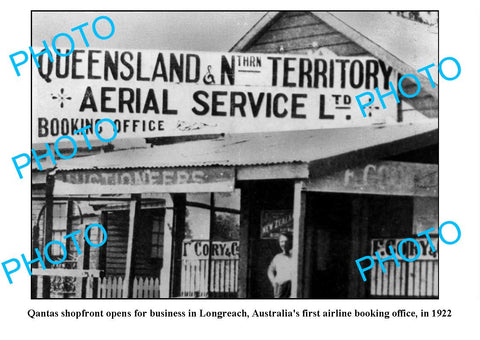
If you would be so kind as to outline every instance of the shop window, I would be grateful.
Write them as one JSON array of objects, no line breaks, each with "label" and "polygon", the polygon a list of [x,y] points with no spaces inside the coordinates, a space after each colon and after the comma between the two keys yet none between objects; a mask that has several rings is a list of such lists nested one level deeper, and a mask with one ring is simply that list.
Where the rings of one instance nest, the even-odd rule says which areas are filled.
[{"label": "shop window", "polygon": [[203,208],[193,207],[187,207],[186,212],[185,238],[188,239],[198,240],[199,239],[208,239],[210,232],[210,214],[209,210]]},{"label": "shop window", "polygon": [[[67,214],[67,202],[55,202],[53,206],[52,240],[60,241],[65,244],[65,240],[62,238],[66,236]],[[63,253],[62,248],[58,244],[54,244],[49,247],[49,254],[53,260],[54,255],[56,257],[62,257]]]},{"label": "shop window", "polygon": [[204,240],[209,238],[210,232],[210,207],[211,197],[208,193],[206,194],[188,194],[187,197],[186,220],[185,233],[185,238],[197,240],[202,239]]},{"label": "shop window", "polygon": [[240,215],[240,191],[238,190],[232,193],[187,194],[185,237],[182,252],[182,267],[181,296],[192,297],[236,297],[237,292]]}]

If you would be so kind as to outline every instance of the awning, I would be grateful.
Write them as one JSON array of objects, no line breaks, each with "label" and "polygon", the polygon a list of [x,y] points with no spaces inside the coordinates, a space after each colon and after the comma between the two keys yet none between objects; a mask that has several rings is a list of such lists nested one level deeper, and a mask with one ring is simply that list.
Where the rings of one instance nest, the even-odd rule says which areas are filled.
[{"label": "awning", "polygon": [[[221,138],[209,140],[192,141],[174,144],[116,151],[58,161],[57,170],[62,171],[104,169],[155,168],[182,167],[269,165],[287,163],[306,163],[377,146],[383,145],[417,136],[438,132],[438,119],[428,119],[423,123],[399,125],[300,131],[260,134],[247,134],[227,135]],[[425,145],[417,145],[417,149]],[[432,144],[437,141],[432,140]]]},{"label": "awning", "polygon": [[217,192],[234,190],[235,181],[254,179],[295,178],[313,178],[343,167],[352,166],[367,160],[383,158],[434,144],[438,142],[438,120],[432,119],[422,123],[387,126],[302,131],[262,134],[250,134],[228,135],[218,139],[193,141],[147,148],[122,150],[59,161],[57,165],[55,187],[55,194],[105,194],[160,192]]}]

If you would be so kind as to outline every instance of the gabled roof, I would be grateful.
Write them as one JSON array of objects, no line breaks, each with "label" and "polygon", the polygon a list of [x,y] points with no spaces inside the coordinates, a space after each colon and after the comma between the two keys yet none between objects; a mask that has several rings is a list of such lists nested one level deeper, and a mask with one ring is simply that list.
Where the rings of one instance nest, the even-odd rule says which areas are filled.
[{"label": "gabled roof", "polygon": [[[403,74],[416,74],[420,80],[423,89],[437,101],[438,97],[438,87],[432,88],[428,78],[423,74],[417,74],[416,69],[436,62],[438,53],[433,52],[438,50],[437,35],[433,33],[428,33],[428,26],[412,22],[408,20],[381,12],[310,12],[317,18],[341,33],[375,57],[383,61],[388,65]],[[243,52],[247,50],[250,44],[263,34],[274,21],[283,12],[268,12],[231,48],[231,52]],[[416,54],[409,53],[404,51],[412,51],[411,44],[415,41]],[[392,26],[396,30],[392,36]],[[362,17],[362,22],[359,22],[358,17]],[[403,28],[399,33],[398,27]]]},{"label": "gabled roof", "polygon": [[[363,12],[359,15],[354,12],[331,12],[331,14],[386,50],[396,57],[416,70],[429,64],[433,63],[438,64],[438,31],[433,27],[384,12]],[[438,72],[432,72],[432,76],[435,82],[438,83]]]}]

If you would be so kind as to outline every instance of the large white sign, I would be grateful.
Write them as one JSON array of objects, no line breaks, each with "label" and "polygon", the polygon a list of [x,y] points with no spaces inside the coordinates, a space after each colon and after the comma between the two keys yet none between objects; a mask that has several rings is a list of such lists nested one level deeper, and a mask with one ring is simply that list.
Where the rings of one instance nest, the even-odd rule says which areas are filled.
[{"label": "large white sign", "polygon": [[[379,87],[383,93],[388,92],[389,81],[395,83],[397,75],[392,69],[377,59],[366,57],[327,57],[293,55],[178,52],[147,50],[102,50],[88,49],[75,51],[67,57],[57,56],[52,64],[44,54],[39,57],[40,68],[33,67],[33,142],[53,141],[62,135],[73,135],[75,131],[104,118],[108,118],[116,122],[119,138],[227,133],[257,132],[314,129],[359,126],[396,121],[396,103],[393,95],[385,97],[386,110],[378,106],[368,108],[369,117],[363,118],[354,97],[365,91]],[[84,139],[77,133],[77,139]]]}]

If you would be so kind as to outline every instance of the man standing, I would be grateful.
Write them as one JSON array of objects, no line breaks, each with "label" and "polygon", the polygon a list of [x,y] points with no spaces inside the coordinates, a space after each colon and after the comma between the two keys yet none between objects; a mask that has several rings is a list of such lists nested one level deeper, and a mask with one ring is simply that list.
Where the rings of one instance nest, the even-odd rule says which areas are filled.
[{"label": "man standing", "polygon": [[289,298],[291,294],[291,288],[292,272],[293,266],[291,252],[292,244],[290,235],[286,234],[280,234],[279,239],[279,243],[282,253],[277,254],[273,259],[268,269],[268,277],[273,287],[275,298]]}]

